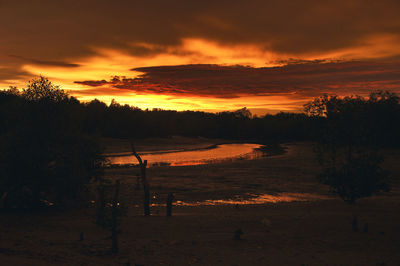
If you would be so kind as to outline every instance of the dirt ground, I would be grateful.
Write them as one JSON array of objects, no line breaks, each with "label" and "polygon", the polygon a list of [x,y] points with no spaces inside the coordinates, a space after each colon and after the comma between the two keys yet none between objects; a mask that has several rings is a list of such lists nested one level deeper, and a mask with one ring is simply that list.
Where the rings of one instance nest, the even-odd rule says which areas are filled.
[{"label": "dirt ground", "polygon": [[[94,209],[90,207],[72,211],[29,214],[0,214],[0,265],[295,265],[400,265],[400,178],[399,151],[386,151],[387,158],[384,166],[392,172],[392,192],[357,201],[356,206],[349,206],[329,192],[327,187],[318,183],[314,177],[319,170],[310,143],[287,143],[287,154],[251,160],[230,161],[219,164],[175,167],[154,167],[147,170],[152,195],[152,216],[144,218],[142,203],[143,192],[135,189],[137,169],[133,168],[108,169],[105,176],[112,182],[119,179],[121,183],[121,202],[125,212],[120,218],[119,253],[115,255],[110,253],[111,244],[110,231],[95,225]],[[174,206],[172,217],[166,217],[163,204],[169,192],[173,192],[176,200],[193,203],[210,199],[230,199],[239,196],[245,197],[250,194],[309,193],[321,196],[320,201],[269,203],[258,205]],[[360,227],[359,232],[353,232],[351,225],[353,215],[357,215]],[[243,232],[240,240],[234,240],[234,234],[239,228]],[[81,231],[84,237],[83,241],[79,240]],[[206,145],[200,141],[194,145]],[[368,223],[368,232],[363,231]],[[207,145],[213,141],[207,140]]]}]

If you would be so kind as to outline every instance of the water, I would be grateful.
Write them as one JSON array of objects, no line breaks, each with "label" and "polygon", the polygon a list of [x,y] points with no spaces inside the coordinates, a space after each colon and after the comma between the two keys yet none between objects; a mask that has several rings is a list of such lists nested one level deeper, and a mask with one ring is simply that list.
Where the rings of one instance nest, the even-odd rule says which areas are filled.
[{"label": "water", "polygon": [[[207,149],[184,151],[172,151],[174,152],[156,151],[139,153],[143,160],[147,160],[149,166],[164,165],[176,166],[195,165],[219,162],[229,159],[253,158],[261,155],[259,151],[258,153],[255,149],[259,148],[263,145],[257,144],[251,144],[245,143],[243,144],[226,144],[218,145],[215,147]],[[113,156],[107,158],[112,165],[130,165],[138,163],[136,158],[132,155],[123,155],[119,156]]]},{"label": "water", "polygon": [[[308,193],[298,193],[282,192],[284,193],[266,194],[255,194],[237,195],[232,198],[228,199],[208,199],[200,201],[184,201],[178,200],[173,203],[174,206],[188,206],[190,207],[201,206],[242,205],[259,205],[275,203],[290,202],[311,202],[323,200],[329,200],[333,198],[325,195],[314,194]],[[152,207],[161,206],[165,206],[165,203],[152,203],[151,205]],[[157,196],[153,196],[154,201]],[[135,207],[139,207],[139,205],[135,205]]]},{"label": "water", "polygon": [[279,193],[274,195],[270,194],[263,194],[259,195],[251,194],[249,195],[250,197],[246,199],[240,196],[230,199],[212,200],[207,200],[195,202],[176,201],[175,206],[206,206],[229,205],[257,205],[269,203],[290,202],[305,202],[309,201],[326,200],[331,198],[323,195],[312,194],[308,193]]}]

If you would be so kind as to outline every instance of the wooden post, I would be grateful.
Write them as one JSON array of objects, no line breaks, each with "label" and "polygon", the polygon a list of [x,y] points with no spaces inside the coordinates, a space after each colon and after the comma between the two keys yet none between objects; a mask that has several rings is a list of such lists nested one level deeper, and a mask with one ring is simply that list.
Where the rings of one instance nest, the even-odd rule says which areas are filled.
[{"label": "wooden post", "polygon": [[171,193],[168,193],[167,199],[166,210],[166,215],[167,217],[172,216],[172,203],[174,199],[174,197],[173,193],[169,192]]},{"label": "wooden post", "polygon": [[149,185],[147,181],[146,174],[147,160],[142,161],[142,160],[139,154],[138,155],[133,144],[133,142],[131,142],[131,145],[132,153],[137,159],[139,163],[141,175],[141,180],[143,185],[144,193],[144,214],[145,216],[149,216],[150,214],[150,198]]},{"label": "wooden post", "polygon": [[118,200],[120,184],[120,180],[117,180],[116,183],[115,188],[115,192],[112,205],[112,222],[111,226],[112,234],[112,253],[116,254],[117,252],[118,254],[118,223],[117,219],[118,213]]}]

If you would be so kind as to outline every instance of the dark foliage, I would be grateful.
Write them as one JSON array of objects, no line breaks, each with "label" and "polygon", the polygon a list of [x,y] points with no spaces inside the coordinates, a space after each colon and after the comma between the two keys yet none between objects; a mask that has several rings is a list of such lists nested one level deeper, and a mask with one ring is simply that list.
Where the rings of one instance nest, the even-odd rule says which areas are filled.
[{"label": "dark foliage", "polygon": [[305,105],[305,111],[311,117],[323,118],[321,125],[318,128],[319,132],[318,137],[320,142],[325,143],[334,144],[337,146],[356,146],[391,147],[400,145],[400,140],[398,137],[400,133],[400,99],[397,94],[385,91],[378,91],[370,94],[370,98],[365,98],[358,96],[347,97],[341,98],[335,95],[331,96],[325,95],[315,99],[311,102]]},{"label": "dark foliage", "polygon": [[85,125],[87,132],[97,132],[104,137],[121,138],[167,137],[177,135],[191,137],[199,137],[256,140],[261,141],[265,139],[279,141],[306,140],[311,140],[314,136],[315,129],[319,118],[308,117],[304,114],[284,113],[280,113],[276,115],[269,115],[262,117],[253,117],[248,109],[244,108],[234,112],[209,113],[197,111],[185,111],[181,112],[157,109],[149,110],[144,110],[126,105],[121,105],[113,101],[108,107],[103,103],[97,100],[94,100],[84,105],[84,111],[81,115],[86,119]]},{"label": "dark foliage", "polygon": [[35,208],[47,204],[63,205],[78,197],[79,193],[90,180],[100,174],[100,167],[102,162],[101,151],[97,142],[93,136],[89,136],[83,129],[79,116],[83,109],[77,100],[51,84],[46,78],[34,79],[21,94],[14,90],[4,92],[0,94],[1,129],[0,136],[0,167],[1,171],[0,186],[0,194],[4,196],[4,206],[11,208]]},{"label": "dark foliage", "polygon": [[341,98],[334,96],[325,95],[309,103],[305,107],[306,112],[311,116],[323,118],[319,128],[317,152],[318,158],[324,169],[318,178],[322,183],[326,184],[346,202],[353,203],[359,198],[368,197],[376,193],[389,190],[388,179],[388,173],[380,167],[383,157],[379,155],[379,148],[398,146],[399,142],[398,136],[400,132],[400,110],[399,97],[395,94],[388,92],[381,91],[372,93],[368,99],[357,96]]},{"label": "dark foliage", "polygon": [[371,196],[377,192],[382,191],[389,191],[388,180],[388,172],[382,169],[379,165],[383,158],[376,155],[378,154],[374,153],[354,158],[350,161],[344,163],[340,166],[332,167],[327,167],[318,177],[321,182],[330,186],[333,192],[337,193],[344,201],[351,204],[355,202],[357,199]]}]

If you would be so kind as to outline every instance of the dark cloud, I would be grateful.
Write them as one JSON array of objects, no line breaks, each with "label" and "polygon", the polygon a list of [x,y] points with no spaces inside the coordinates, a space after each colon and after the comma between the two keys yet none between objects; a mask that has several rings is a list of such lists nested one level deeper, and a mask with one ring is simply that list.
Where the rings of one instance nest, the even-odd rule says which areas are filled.
[{"label": "dark cloud", "polygon": [[290,95],[300,98],[307,98],[316,96],[322,93],[349,94],[368,94],[371,90],[384,89],[400,92],[400,61],[377,61],[373,62],[367,61],[337,62],[311,62],[291,64],[280,67],[258,68],[239,66],[231,66],[209,65],[205,64],[195,65],[164,66],[136,68],[132,70],[142,72],[137,78],[115,77],[109,81],[77,81],[76,83],[93,87],[101,86],[124,90],[130,90],[140,94],[157,94],[181,96],[196,96],[226,98],[233,98],[245,96]]},{"label": "dark cloud", "polygon": [[105,85],[111,83],[105,80],[100,80],[98,81],[75,81],[75,83],[80,84],[86,85],[87,86],[96,87]]},{"label": "dark cloud", "polygon": [[[3,39],[0,43],[0,54],[11,54],[26,58],[40,58],[39,62],[65,62],[66,65],[74,59],[95,54],[93,47],[112,48],[126,51],[133,54],[146,56],[164,51],[166,47],[179,44],[183,38],[202,38],[225,44],[256,44],[270,51],[294,54],[333,51],[351,46],[364,44],[367,37],[386,34],[400,36],[400,0],[343,0],[331,1],[309,0],[229,0],[209,0],[197,1],[177,0],[165,1],[153,0],[141,1],[121,0],[117,1],[101,0],[83,0],[79,1],[63,0],[40,0],[36,1],[24,0],[2,0],[0,8],[0,35]],[[144,43],[155,45],[151,47],[140,45]]]}]

